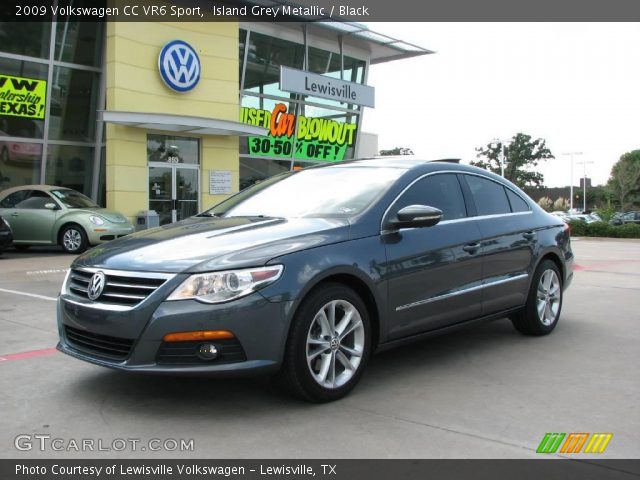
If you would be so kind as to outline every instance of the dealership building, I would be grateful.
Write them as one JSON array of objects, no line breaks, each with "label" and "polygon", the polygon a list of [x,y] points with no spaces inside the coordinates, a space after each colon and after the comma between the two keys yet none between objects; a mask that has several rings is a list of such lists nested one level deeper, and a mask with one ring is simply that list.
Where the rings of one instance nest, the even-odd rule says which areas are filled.
[{"label": "dealership building", "polygon": [[133,219],[142,210],[157,210],[162,224],[185,218],[266,177],[317,163],[339,161],[375,153],[377,140],[361,131],[363,112],[375,106],[375,88],[366,84],[370,65],[431,53],[426,49],[375,32],[360,24],[347,22],[305,22],[303,17],[299,22],[276,23],[235,21],[163,23],[54,21],[50,23],[0,23],[0,190],[19,185],[43,183],[73,188],[93,198],[98,204],[116,209]]}]

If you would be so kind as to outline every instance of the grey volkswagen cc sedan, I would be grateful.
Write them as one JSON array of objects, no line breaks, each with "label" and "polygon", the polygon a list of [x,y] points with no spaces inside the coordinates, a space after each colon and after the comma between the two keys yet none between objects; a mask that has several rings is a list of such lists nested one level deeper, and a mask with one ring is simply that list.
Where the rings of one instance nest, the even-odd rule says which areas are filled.
[{"label": "grey volkswagen cc sedan", "polygon": [[310,401],[330,401],[344,396],[357,384],[373,352],[484,321],[509,317],[517,330],[527,335],[548,335],[558,323],[564,291],[571,281],[573,259],[568,228],[559,218],[546,213],[522,191],[505,179],[476,168],[443,161],[428,162],[405,158],[359,160],[289,172],[253,185],[205,212],[174,224],[137,233],[89,250],[73,262],[58,301],[59,351],[98,365],[132,372],[237,375],[248,372],[275,374],[296,394]]}]

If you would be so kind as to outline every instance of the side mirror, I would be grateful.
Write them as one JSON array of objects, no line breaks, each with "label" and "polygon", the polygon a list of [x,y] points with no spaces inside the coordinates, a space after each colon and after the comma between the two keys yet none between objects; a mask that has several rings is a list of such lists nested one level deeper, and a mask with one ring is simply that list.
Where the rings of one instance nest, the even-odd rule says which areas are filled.
[{"label": "side mirror", "polygon": [[442,211],[433,207],[421,205],[410,205],[398,211],[396,219],[392,220],[392,226],[395,228],[417,228],[430,227],[436,225],[442,218]]},{"label": "side mirror", "polygon": [[44,208],[50,210],[57,210],[60,208],[54,203],[46,203],[45,205],[44,203]]}]

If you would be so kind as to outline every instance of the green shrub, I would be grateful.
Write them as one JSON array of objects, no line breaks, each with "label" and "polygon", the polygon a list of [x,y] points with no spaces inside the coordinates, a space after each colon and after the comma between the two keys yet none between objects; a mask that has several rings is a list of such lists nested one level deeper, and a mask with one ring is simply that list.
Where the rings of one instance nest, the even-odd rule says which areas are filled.
[{"label": "green shrub", "polygon": [[640,224],[627,224],[619,226],[611,226],[611,228],[615,234],[614,236],[620,238],[640,238]]},{"label": "green shrub", "polygon": [[594,222],[586,225],[586,235],[596,237],[609,237],[613,236],[612,229],[616,228],[605,222]]},{"label": "green shrub", "polygon": [[585,236],[587,231],[587,226],[586,222],[579,220],[572,220],[568,222],[568,223],[571,229],[571,235],[574,236]]},{"label": "green shrub", "polygon": [[617,238],[640,238],[640,224],[627,224],[619,226],[611,225],[605,222],[595,222],[588,224],[586,222],[579,220],[573,220],[569,222],[572,236],[602,237]]}]

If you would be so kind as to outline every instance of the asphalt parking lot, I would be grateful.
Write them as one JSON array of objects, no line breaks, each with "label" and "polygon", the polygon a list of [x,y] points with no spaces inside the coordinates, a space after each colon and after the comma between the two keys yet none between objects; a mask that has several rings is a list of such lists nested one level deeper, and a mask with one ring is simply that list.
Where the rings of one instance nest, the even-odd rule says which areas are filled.
[{"label": "asphalt parking lot", "polygon": [[[531,339],[515,332],[508,319],[386,352],[373,358],[360,385],[348,398],[330,405],[309,405],[288,397],[264,379],[224,380],[128,375],[90,365],[56,352],[55,298],[72,257],[50,249],[22,252],[7,250],[0,258],[0,458],[120,458],[125,457],[192,458],[532,458],[545,432],[610,432],[614,434],[602,458],[638,458],[640,444],[640,241],[575,239],[573,247],[578,263],[572,287],[567,291],[560,323],[551,336]],[[114,439],[140,439],[139,447],[152,439],[193,439],[193,451],[113,451],[75,452],[71,440],[103,439],[103,447],[113,446]],[[20,451],[13,446],[16,436],[40,434],[62,439],[63,451],[40,451],[36,441],[31,450]]]}]

